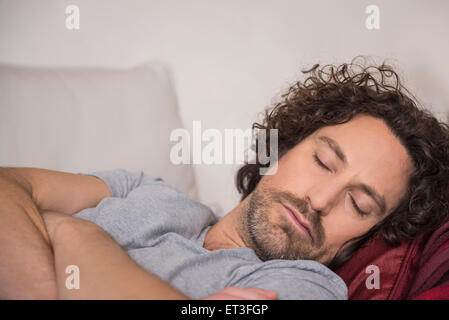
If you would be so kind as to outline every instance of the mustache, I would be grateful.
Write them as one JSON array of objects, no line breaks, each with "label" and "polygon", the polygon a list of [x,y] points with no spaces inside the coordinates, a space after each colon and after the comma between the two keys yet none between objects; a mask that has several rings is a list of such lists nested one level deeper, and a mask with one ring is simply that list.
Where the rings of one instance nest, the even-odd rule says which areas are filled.
[{"label": "mustache", "polygon": [[270,190],[269,192],[271,200],[278,203],[283,201],[287,201],[291,205],[307,219],[311,225],[312,229],[313,229],[314,233],[319,233],[320,237],[323,232],[321,221],[321,215],[317,211],[313,210],[306,199],[299,197],[287,191],[274,190]]},{"label": "mustache", "polygon": [[307,200],[295,196],[289,192],[283,191],[279,191],[275,190],[277,191],[271,191],[272,200],[278,202],[286,201],[291,204],[294,208],[295,209],[302,214],[309,220],[314,216],[317,216],[318,214],[312,210]]}]

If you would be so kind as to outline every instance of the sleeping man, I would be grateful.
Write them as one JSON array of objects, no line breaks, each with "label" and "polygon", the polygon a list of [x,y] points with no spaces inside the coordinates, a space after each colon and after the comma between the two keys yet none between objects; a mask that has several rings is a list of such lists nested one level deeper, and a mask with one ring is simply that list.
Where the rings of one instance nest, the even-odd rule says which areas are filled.
[{"label": "sleeping man", "polygon": [[[315,67],[306,71],[307,81],[294,83],[270,112],[266,111],[264,122],[253,127],[278,130],[278,166],[275,175],[259,175],[260,164],[245,164],[236,175],[237,188],[242,195],[241,201],[218,222],[210,209],[156,177],[121,169],[84,174],[73,174],[33,168],[0,168],[0,298],[88,299],[347,299],[347,285],[332,271],[344,263],[371,237],[380,233],[388,244],[395,245],[436,229],[447,217],[449,205],[447,195],[449,176],[449,128],[426,111],[419,108],[401,85],[395,72],[388,66],[360,68],[352,64],[337,66]],[[67,286],[68,268],[75,265],[79,273],[79,287]]]}]

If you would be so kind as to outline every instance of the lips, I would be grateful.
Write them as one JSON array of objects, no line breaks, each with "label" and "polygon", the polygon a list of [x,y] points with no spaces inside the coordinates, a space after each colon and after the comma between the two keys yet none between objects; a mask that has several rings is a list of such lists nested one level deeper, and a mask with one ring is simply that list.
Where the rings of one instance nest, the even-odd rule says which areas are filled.
[{"label": "lips", "polygon": [[310,237],[312,239],[313,239],[312,234],[312,229],[310,224],[306,218],[300,213],[296,210],[291,205],[282,203],[282,207],[283,206],[299,228],[306,232]]}]

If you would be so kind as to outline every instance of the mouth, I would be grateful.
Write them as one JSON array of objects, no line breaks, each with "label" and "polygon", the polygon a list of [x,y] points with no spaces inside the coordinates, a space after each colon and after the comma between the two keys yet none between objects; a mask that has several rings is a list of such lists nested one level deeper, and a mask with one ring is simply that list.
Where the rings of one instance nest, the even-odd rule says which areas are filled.
[{"label": "mouth", "polygon": [[312,229],[310,224],[305,217],[291,206],[287,204],[281,203],[285,210],[284,209],[285,212],[296,227],[303,233],[307,235],[313,240],[312,233]]}]

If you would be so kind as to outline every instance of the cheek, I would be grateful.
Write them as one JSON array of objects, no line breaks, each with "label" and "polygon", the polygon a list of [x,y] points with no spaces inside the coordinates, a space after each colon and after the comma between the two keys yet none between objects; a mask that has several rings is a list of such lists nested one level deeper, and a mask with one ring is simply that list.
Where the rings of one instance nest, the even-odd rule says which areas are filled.
[{"label": "cheek", "polygon": [[330,246],[338,248],[346,242],[346,241],[364,234],[376,223],[370,219],[360,219],[350,212],[345,211],[343,206],[337,210],[330,213],[326,216],[322,218],[322,223],[326,238],[326,244]]}]

